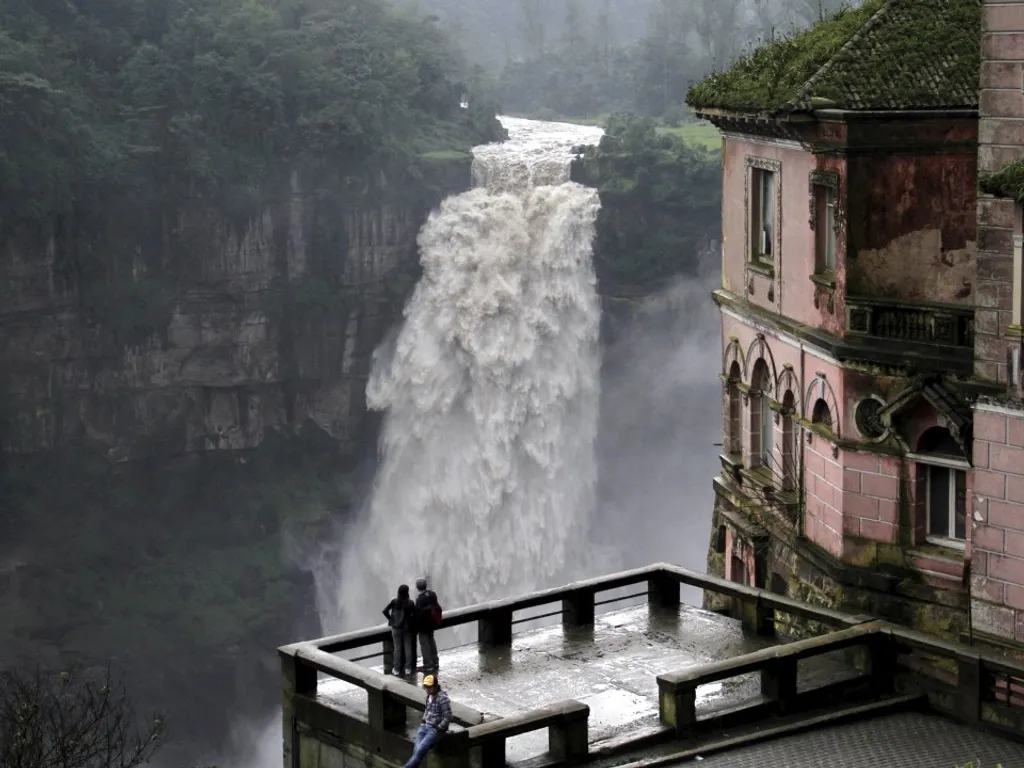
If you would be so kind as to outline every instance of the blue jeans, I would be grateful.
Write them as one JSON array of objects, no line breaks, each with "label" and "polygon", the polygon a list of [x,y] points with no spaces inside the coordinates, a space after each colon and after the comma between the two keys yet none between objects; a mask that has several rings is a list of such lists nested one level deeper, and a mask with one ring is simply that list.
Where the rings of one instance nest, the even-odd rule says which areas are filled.
[{"label": "blue jeans", "polygon": [[409,760],[405,764],[402,768],[417,768],[425,758],[427,754],[443,737],[443,733],[431,726],[425,724],[421,724],[418,730],[413,753]]}]

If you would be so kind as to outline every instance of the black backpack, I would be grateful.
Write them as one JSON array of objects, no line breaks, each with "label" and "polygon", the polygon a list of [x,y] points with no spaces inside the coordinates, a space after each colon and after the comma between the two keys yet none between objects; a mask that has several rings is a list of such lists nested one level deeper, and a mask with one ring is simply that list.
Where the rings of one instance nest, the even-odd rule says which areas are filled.
[{"label": "black backpack", "polygon": [[443,622],[443,609],[437,598],[437,594],[431,591],[429,594],[430,604],[428,608],[429,621],[429,625],[432,630],[441,629]]}]

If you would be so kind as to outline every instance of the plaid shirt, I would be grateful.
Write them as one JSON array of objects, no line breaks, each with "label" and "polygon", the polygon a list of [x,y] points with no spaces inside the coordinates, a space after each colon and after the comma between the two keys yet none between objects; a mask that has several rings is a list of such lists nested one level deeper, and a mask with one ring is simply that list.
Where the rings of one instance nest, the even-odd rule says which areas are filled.
[{"label": "plaid shirt", "polygon": [[448,694],[441,689],[436,695],[432,696],[428,695],[423,718],[423,723],[443,732],[447,730],[450,724],[452,717],[450,700]]}]

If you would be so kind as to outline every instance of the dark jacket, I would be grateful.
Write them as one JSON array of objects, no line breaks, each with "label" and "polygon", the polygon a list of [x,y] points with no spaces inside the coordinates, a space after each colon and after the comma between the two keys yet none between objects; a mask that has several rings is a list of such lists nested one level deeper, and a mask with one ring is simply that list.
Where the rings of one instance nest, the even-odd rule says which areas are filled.
[{"label": "dark jacket", "polygon": [[401,600],[397,597],[392,599],[389,603],[383,610],[383,614],[387,618],[389,626],[395,629],[411,630],[415,621],[416,604],[410,599]]},{"label": "dark jacket", "polygon": [[431,606],[437,602],[437,598],[436,593],[428,589],[418,595],[415,602],[415,631],[425,633],[433,633],[434,627],[431,617]]}]

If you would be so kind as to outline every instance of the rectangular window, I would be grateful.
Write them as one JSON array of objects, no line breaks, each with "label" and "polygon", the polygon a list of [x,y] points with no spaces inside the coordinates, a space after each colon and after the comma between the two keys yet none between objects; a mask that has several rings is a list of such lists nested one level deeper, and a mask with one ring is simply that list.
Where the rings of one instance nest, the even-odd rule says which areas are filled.
[{"label": "rectangular window", "polygon": [[836,256],[836,217],[837,191],[833,186],[816,185],[815,190],[815,200],[817,208],[816,237],[816,269],[819,273],[834,271]]},{"label": "rectangular window", "polygon": [[772,261],[773,253],[775,176],[773,172],[759,168],[752,168],[750,204],[750,235],[751,241],[750,245],[751,261]]},{"label": "rectangular window", "polygon": [[966,539],[966,471],[941,466],[927,465],[926,503],[927,521],[927,535],[932,538],[961,541]]}]

